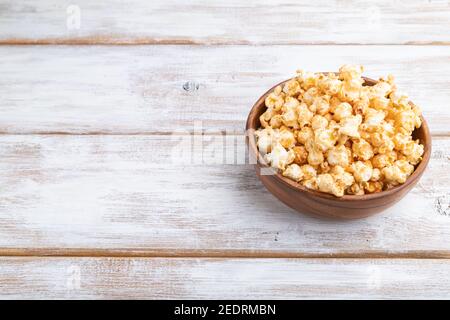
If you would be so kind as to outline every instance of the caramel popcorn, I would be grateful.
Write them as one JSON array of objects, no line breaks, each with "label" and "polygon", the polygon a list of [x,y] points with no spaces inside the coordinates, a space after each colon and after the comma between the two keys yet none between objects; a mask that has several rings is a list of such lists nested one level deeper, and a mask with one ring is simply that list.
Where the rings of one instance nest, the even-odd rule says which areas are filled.
[{"label": "caramel popcorn", "polygon": [[267,163],[287,177],[308,188],[332,194],[339,198],[345,194],[360,195],[382,191],[403,183],[413,172],[415,167],[422,159],[424,147],[419,141],[412,138],[413,131],[421,126],[420,109],[411,105],[407,95],[398,91],[392,76],[382,78],[373,86],[365,86],[362,76],[363,67],[356,65],[345,65],[340,68],[339,73],[320,74],[301,71],[297,71],[297,76],[281,86],[277,86],[265,99],[266,110],[260,117],[261,128],[256,131],[257,146]]}]

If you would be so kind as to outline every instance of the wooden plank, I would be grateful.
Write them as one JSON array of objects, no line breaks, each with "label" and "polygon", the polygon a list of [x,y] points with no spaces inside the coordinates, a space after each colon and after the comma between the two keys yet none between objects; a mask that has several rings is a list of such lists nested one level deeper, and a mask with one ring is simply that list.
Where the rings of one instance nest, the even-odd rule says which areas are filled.
[{"label": "wooden plank", "polygon": [[0,133],[63,133],[144,134],[177,130],[192,132],[196,123],[209,133],[227,130],[243,130],[249,110],[258,97],[274,84],[292,76],[297,68],[309,70],[337,70],[343,63],[360,63],[366,65],[367,75],[375,78],[392,73],[397,77],[399,87],[409,93],[414,102],[421,106],[434,134],[449,134],[450,110],[447,105],[450,94],[450,74],[444,71],[450,62],[450,47],[434,46],[268,46],[262,47],[240,46],[140,46],[122,47],[112,46],[1,46],[0,51]]},{"label": "wooden plank", "polygon": [[262,256],[266,257],[351,256],[450,257],[450,219],[448,186],[450,182],[450,138],[434,139],[432,159],[428,169],[417,187],[402,201],[382,214],[369,219],[349,222],[326,221],[305,216],[293,211],[274,198],[258,181],[252,167],[248,165],[237,164],[241,154],[228,146],[243,149],[243,139],[227,144],[227,156],[223,155],[223,136],[205,136],[203,141],[196,140],[191,151],[192,135],[179,136],[51,135],[1,135],[0,143],[0,254],[51,255],[103,255],[114,254],[178,256]]},{"label": "wooden plank", "polygon": [[21,1],[3,0],[0,9],[1,43],[58,43],[93,44],[97,43],[116,44],[120,43],[131,44],[179,43],[188,44],[292,44],[355,43],[372,44],[450,43],[450,32],[448,26],[450,22],[450,12],[448,0],[426,1],[422,0],[402,1],[381,0],[371,4],[361,0],[335,1],[322,0],[316,1],[279,0],[247,1],[192,0],[188,1],[177,0],[141,1],[137,0],[123,1],[119,0],[96,2],[87,0],[67,1],[52,0],[38,1],[27,0]]},{"label": "wooden plank", "polygon": [[203,299],[347,299],[448,299],[450,295],[450,260],[412,260],[320,259],[215,259],[119,258],[9,258],[2,257],[0,261],[0,298],[7,299]]}]

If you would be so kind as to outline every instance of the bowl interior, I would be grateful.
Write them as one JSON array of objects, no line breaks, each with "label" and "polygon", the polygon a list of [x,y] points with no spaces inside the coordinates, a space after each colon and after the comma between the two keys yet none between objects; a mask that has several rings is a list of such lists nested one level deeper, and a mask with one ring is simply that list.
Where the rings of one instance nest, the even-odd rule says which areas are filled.
[{"label": "bowl interior", "polygon": [[[422,126],[413,132],[413,139],[419,139],[420,143],[424,145],[424,152],[422,161],[415,166],[415,170],[405,183],[394,187],[390,189],[376,193],[361,195],[345,195],[339,198],[329,194],[309,189],[294,181],[278,173],[274,173],[274,177],[289,187],[302,192],[306,192],[318,197],[338,202],[347,201],[358,201],[379,198],[389,194],[395,193],[407,187],[409,184],[418,179],[423,172],[429,161],[431,152],[431,137],[428,126],[422,115]],[[249,147],[250,151],[257,160],[257,166],[261,168],[268,166],[258,150],[256,144],[256,138],[253,132],[260,127],[259,117],[266,111],[265,100],[266,96],[274,90],[279,85],[283,84],[292,79],[288,79],[274,86],[262,96],[258,100],[253,107],[248,117],[246,129],[247,129]],[[376,80],[365,77],[362,77],[365,81],[364,85],[372,86],[378,82]]]}]

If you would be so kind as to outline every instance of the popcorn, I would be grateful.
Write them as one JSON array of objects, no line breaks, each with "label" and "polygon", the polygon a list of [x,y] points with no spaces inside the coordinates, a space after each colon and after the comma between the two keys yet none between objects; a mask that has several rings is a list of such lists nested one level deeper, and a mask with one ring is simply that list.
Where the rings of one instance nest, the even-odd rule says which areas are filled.
[{"label": "popcorn", "polygon": [[327,160],[330,165],[335,166],[347,167],[349,164],[351,153],[344,145],[341,145],[330,148],[327,153]]},{"label": "popcorn", "polygon": [[383,191],[402,183],[414,172],[414,168],[422,159],[424,148],[420,141],[411,139],[413,131],[422,125],[420,109],[411,103],[407,95],[398,91],[395,85],[393,77],[382,78],[373,86],[364,86],[364,80],[361,76],[363,71],[362,66],[352,65],[343,65],[337,74],[318,74],[301,71],[297,71],[297,77],[274,89],[265,99],[267,109],[260,117],[261,128],[256,131],[257,147],[267,162],[284,176],[308,188],[332,194],[339,198],[345,194],[358,195]]},{"label": "popcorn", "polygon": [[337,140],[338,136],[335,131],[336,130],[330,129],[319,129],[315,131],[315,139],[314,137],[315,146],[322,152],[324,152],[334,146]]},{"label": "popcorn", "polygon": [[316,149],[310,149],[308,155],[307,160],[310,165],[315,166],[319,165],[324,161],[324,157],[322,152]]},{"label": "popcorn", "polygon": [[367,160],[371,159],[374,155],[373,149],[371,145],[366,140],[362,139],[357,139],[359,140],[354,141],[352,145],[352,150],[354,155],[358,157],[358,159],[363,160]]},{"label": "popcorn", "polygon": [[[303,102],[310,106],[312,105],[315,99],[319,94],[319,90],[317,88],[313,87],[304,92],[304,93],[302,97]],[[310,110],[314,112],[316,110]]]},{"label": "popcorn", "polygon": [[270,109],[277,110],[277,111],[280,110],[284,103],[284,99],[283,95],[279,94],[275,94],[275,92],[269,94],[265,100],[266,107]]},{"label": "popcorn", "polygon": [[274,134],[273,130],[269,127],[262,130],[255,131],[255,135],[257,139],[257,146],[260,153],[264,155],[270,152],[271,152]]},{"label": "popcorn", "polygon": [[343,102],[338,105],[337,106],[334,110],[333,119],[337,120],[335,121],[339,121],[342,119],[344,119],[350,117],[352,114],[353,110],[352,106],[348,103],[347,102]]},{"label": "popcorn", "polygon": [[332,73],[327,76],[326,78],[326,76],[319,78],[318,82],[318,86],[321,91],[330,96],[338,94],[342,86],[342,81],[341,81]]},{"label": "popcorn", "polygon": [[294,147],[296,143],[296,139],[295,138],[294,133],[285,127],[279,131],[278,137],[278,141],[284,148],[289,149],[293,148]]},{"label": "popcorn", "polygon": [[352,174],[346,171],[345,170],[342,166],[336,165],[329,171],[332,175],[336,182],[342,185],[346,188],[350,186],[354,183],[355,180]]},{"label": "popcorn", "polygon": [[372,171],[372,176],[370,180],[371,181],[375,181],[373,182],[380,180],[381,178],[381,173],[380,169],[376,168],[375,167]]},{"label": "popcorn", "polygon": [[266,161],[268,161],[271,165],[273,167],[284,171],[285,170],[287,165],[293,162],[295,158],[295,153],[291,150],[287,151],[282,145],[278,143],[274,147],[271,152],[265,155]]},{"label": "popcorn", "polygon": [[370,107],[377,110],[385,110],[389,108],[391,103],[391,102],[389,98],[381,97],[376,97],[370,100]]},{"label": "popcorn", "polygon": [[354,177],[357,182],[365,182],[370,180],[372,176],[373,170],[372,166],[369,160],[368,162],[357,161],[351,165],[351,169]]},{"label": "popcorn", "polygon": [[291,179],[298,182],[298,181],[302,180],[302,179],[304,175],[302,170],[300,166],[296,164],[290,164],[286,169],[282,174],[284,174],[282,175],[288,177]]},{"label": "popcorn", "polygon": [[362,121],[362,117],[358,113],[358,115],[346,117],[340,121],[341,128],[339,129],[339,133],[342,134],[355,138],[359,138],[360,136],[358,129],[359,131],[359,125],[360,125]]},{"label": "popcorn", "polygon": [[296,128],[300,127],[299,126],[297,119],[298,119],[297,109],[300,105],[299,101],[296,99],[292,97],[287,97],[286,101],[282,107],[283,113],[280,117],[281,122],[285,125],[289,127]]},{"label": "popcorn", "polygon": [[364,195],[365,193],[364,188],[361,184],[357,183],[353,183],[347,190],[348,193],[354,195]]},{"label": "popcorn", "polygon": [[367,191],[369,193],[381,192],[383,188],[383,183],[379,181],[373,182],[375,181],[368,181],[370,182],[365,182],[361,183],[361,184],[366,192]]},{"label": "popcorn", "polygon": [[301,93],[302,90],[300,85],[298,81],[294,79],[289,81],[284,85],[283,90],[283,92],[287,94],[289,96],[295,96]]},{"label": "popcorn", "polygon": [[344,187],[337,183],[336,182],[332,175],[328,174],[322,174],[316,177],[316,179],[318,190],[323,192],[330,193],[338,197],[342,197],[344,194]]},{"label": "popcorn", "polygon": [[269,124],[270,127],[276,129],[276,128],[280,128],[285,122],[283,119],[284,115],[282,116],[278,114],[276,114],[270,119]]},{"label": "popcorn", "polygon": [[369,129],[379,125],[382,123],[386,115],[385,114],[382,110],[378,110],[371,108],[367,108],[365,112],[364,119],[364,127]]},{"label": "popcorn", "polygon": [[292,148],[293,152],[294,150],[295,156],[294,162],[299,165],[302,165],[307,163],[308,152],[304,146],[296,146]]},{"label": "popcorn", "polygon": [[296,110],[298,115],[298,119],[297,122],[301,125],[299,126],[304,127],[306,125],[310,124],[312,117],[313,119],[314,113],[309,110],[308,106],[304,103],[303,103],[299,105]]},{"label": "popcorn", "polygon": [[405,146],[402,151],[402,152],[406,157],[407,161],[413,165],[417,164],[422,160],[422,156],[424,152],[424,146],[420,144],[418,140],[414,141],[409,141]]},{"label": "popcorn", "polygon": [[300,131],[297,132],[297,141],[303,145],[306,145],[307,141],[309,141],[313,139],[314,135],[314,131],[309,127],[302,127]]},{"label": "popcorn", "polygon": [[316,96],[310,107],[310,110],[315,112],[320,115],[324,116],[325,115],[329,112],[330,108],[329,99],[331,98],[328,96],[318,96],[317,98]]},{"label": "popcorn", "polygon": [[391,163],[389,156],[385,154],[378,154],[374,156],[371,161],[374,168],[382,169],[383,168],[387,166],[391,165],[392,161]]},{"label": "popcorn", "polygon": [[404,183],[409,176],[411,175],[414,170],[414,166],[413,166],[406,161],[404,160],[398,160],[393,164],[395,165],[388,166],[382,169],[382,173],[386,180],[388,182],[392,185],[396,185]]},{"label": "popcorn", "polygon": [[360,79],[362,75],[363,69],[363,67],[359,65],[343,65],[339,70],[339,78],[343,80],[350,81],[354,80],[355,79]]},{"label": "popcorn", "polygon": [[328,121],[326,118],[320,115],[316,114],[317,115],[314,115],[311,121],[311,125],[313,130],[323,129],[327,127],[329,122]]}]

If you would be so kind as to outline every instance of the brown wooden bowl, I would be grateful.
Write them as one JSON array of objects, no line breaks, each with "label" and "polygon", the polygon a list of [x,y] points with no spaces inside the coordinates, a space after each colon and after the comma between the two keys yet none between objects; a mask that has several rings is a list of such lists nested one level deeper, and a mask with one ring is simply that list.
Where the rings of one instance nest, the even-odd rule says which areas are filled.
[{"label": "brown wooden bowl", "polygon": [[[267,175],[261,174],[261,168],[268,168],[264,160],[258,151],[254,131],[260,127],[259,117],[266,110],[265,103],[265,99],[268,94],[273,91],[276,86],[281,85],[290,80],[290,79],[278,84],[266,92],[254,105],[249,114],[246,125],[247,133],[247,141],[249,148],[250,156],[257,160],[255,166],[258,177],[269,191],[285,204],[299,212],[311,214],[323,217],[343,219],[355,219],[367,217],[380,212],[393,205],[405,196],[416,184],[419,180],[428,164],[431,153],[431,137],[428,126],[424,118],[422,116],[422,126],[413,132],[413,139],[419,139],[424,146],[424,152],[422,161],[415,168],[415,170],[405,183],[382,192],[364,195],[345,195],[339,198],[329,194],[309,189],[294,181],[278,173]],[[374,85],[378,81],[364,77],[365,85]]]}]

